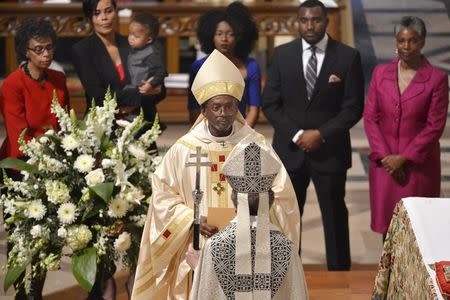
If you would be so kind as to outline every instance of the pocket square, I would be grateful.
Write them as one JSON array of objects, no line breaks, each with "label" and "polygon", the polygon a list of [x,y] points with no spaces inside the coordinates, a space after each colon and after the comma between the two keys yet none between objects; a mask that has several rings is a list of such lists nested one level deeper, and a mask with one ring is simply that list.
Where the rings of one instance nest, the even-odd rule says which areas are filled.
[{"label": "pocket square", "polygon": [[335,83],[343,81],[337,76],[333,74],[331,75],[330,76],[328,82],[331,83]]}]

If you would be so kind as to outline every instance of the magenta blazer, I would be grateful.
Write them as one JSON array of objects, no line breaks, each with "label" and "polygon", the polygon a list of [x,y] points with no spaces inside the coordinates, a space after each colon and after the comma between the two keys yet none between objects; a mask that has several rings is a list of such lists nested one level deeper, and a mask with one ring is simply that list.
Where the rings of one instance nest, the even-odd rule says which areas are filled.
[{"label": "magenta blazer", "polygon": [[[411,82],[402,95],[399,93],[397,72],[399,57],[388,64],[377,66],[373,73],[363,117],[364,125],[370,148],[369,182],[370,188],[371,214],[371,224],[372,230],[382,233],[386,233],[396,204],[401,198],[413,196],[432,197],[440,197],[440,150],[439,139],[445,127],[447,116],[449,97],[447,74],[432,66],[427,59],[423,58],[422,66],[418,70]],[[401,186],[384,170],[379,161],[389,154],[400,154],[406,158],[407,183]]]}]

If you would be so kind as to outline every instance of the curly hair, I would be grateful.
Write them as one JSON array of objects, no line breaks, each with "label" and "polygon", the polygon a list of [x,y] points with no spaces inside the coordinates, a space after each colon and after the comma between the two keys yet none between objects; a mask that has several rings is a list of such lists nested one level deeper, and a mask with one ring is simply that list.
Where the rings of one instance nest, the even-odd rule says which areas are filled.
[{"label": "curly hair", "polygon": [[34,39],[39,41],[50,38],[54,46],[56,43],[56,34],[50,22],[44,19],[28,18],[23,21],[20,25],[16,32],[15,39],[15,48],[18,58],[19,62],[27,60],[26,54],[28,49],[30,40]]},{"label": "curly hair", "polygon": [[257,26],[248,8],[238,1],[232,3],[224,10],[218,10],[216,9],[207,11],[200,17],[197,28],[197,37],[200,43],[202,52],[209,54],[215,49],[214,38],[217,26],[220,22],[224,21],[229,24],[233,31],[236,40],[236,44],[234,50],[234,55],[240,59],[245,60],[253,49],[257,40],[259,35]]}]

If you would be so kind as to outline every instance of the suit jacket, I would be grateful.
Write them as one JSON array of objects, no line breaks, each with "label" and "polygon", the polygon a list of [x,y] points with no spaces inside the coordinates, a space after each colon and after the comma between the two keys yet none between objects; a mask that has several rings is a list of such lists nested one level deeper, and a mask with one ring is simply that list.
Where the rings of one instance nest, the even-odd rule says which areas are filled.
[{"label": "suit jacket", "polygon": [[116,41],[124,70],[125,76],[123,84],[119,82],[119,76],[113,62],[100,38],[95,33],[90,36],[82,40],[73,46],[72,56],[74,65],[77,73],[84,87],[87,101],[89,106],[92,99],[94,98],[96,105],[102,105],[105,93],[109,85],[112,92],[116,93],[119,106],[134,106],[138,107],[142,105],[146,119],[152,121],[156,112],[156,103],[165,98],[165,87],[160,94],[153,96],[141,96],[137,89],[122,89],[126,84],[130,84],[130,76],[127,63],[128,56],[131,50],[126,37],[116,33]]},{"label": "suit jacket", "polygon": [[[341,43],[329,38],[323,64],[319,74],[311,100],[308,100],[302,62],[302,43],[300,38],[280,46],[275,49],[271,64],[268,72],[268,78],[263,95],[263,111],[275,130],[273,141],[274,148],[289,171],[296,171],[301,167],[306,156],[308,156],[312,168],[325,172],[341,172],[351,167],[351,147],[349,129],[356,124],[361,117],[364,104],[364,81],[360,56],[358,51]],[[310,153],[305,153],[291,140],[300,129],[318,129],[324,140],[319,149]],[[337,76],[340,80],[339,82],[328,82],[331,75]]]}]

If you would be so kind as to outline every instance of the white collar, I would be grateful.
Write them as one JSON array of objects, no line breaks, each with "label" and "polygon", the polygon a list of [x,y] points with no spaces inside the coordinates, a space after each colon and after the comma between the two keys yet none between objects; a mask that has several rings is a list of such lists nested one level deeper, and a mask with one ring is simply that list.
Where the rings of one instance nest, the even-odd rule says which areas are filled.
[{"label": "white collar", "polygon": [[[325,34],[323,38],[317,43],[314,46],[316,47],[316,51],[319,50],[321,51],[319,52],[325,53],[329,38],[327,34]],[[311,50],[310,49],[312,45],[307,42],[302,38],[301,40],[302,42],[302,49],[303,51],[307,50]]]}]

